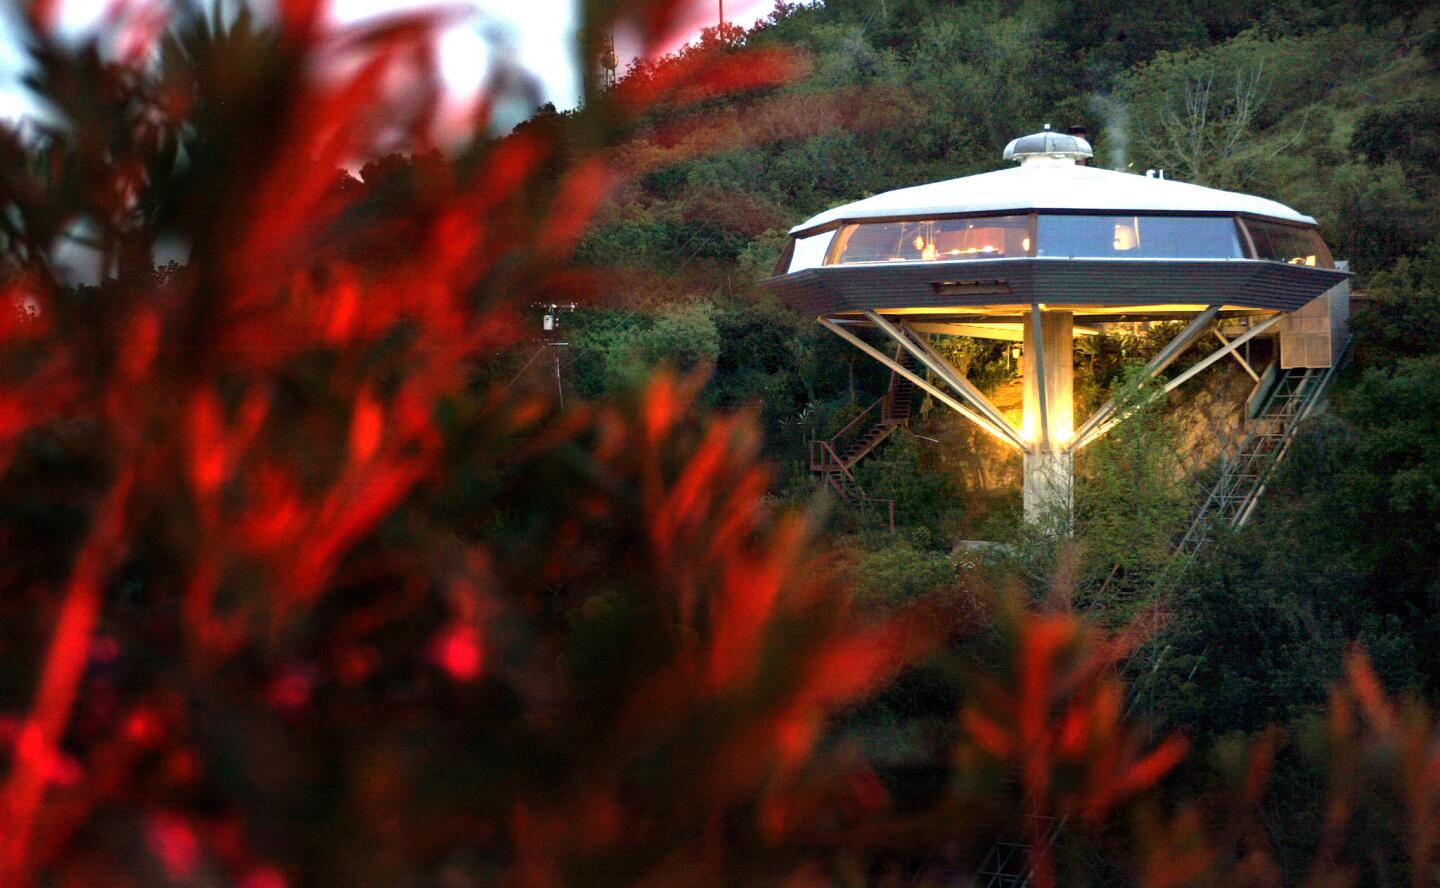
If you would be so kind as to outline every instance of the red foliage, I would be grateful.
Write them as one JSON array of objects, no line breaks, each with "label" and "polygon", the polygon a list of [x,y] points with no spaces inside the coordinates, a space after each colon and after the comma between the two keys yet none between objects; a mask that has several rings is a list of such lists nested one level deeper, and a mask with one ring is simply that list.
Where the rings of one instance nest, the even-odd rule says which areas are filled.
[{"label": "red foliage", "polygon": [[[648,169],[645,145],[612,146],[644,110],[776,86],[801,68],[788,52],[694,51],[645,72],[562,125],[540,121],[451,162],[420,163],[358,184],[336,169],[399,142],[419,153],[433,109],[433,15],[410,14],[350,35],[322,34],[319,1],[282,2],[275,35],[187,23],[154,67],[138,62],[159,31],[152,7],[118,8],[126,27],[114,53],[68,49],[49,35],[53,3],[29,8],[40,78],[70,129],[32,151],[7,133],[5,156],[25,159],[3,178],[4,284],[0,288],[0,496],[68,516],[0,525],[14,625],[0,626],[2,665],[31,691],[1,698],[0,885],[207,880],[258,888],[314,883],[407,884],[493,874],[503,884],[822,884],[869,855],[928,853],[974,826],[953,796],[932,820],[898,818],[884,782],[851,744],[831,741],[836,717],[889,685],[952,628],[935,612],[855,616],[806,517],[772,512],[753,416],[710,416],[695,406],[702,379],[659,372],[633,401],[557,408],[545,393],[501,383],[530,333],[529,306],[594,285],[595,274],[571,267],[574,246],[624,172]],[[961,709],[959,771],[983,760],[1019,776],[1039,885],[1059,881],[1044,821],[1100,832],[1159,785],[1187,753],[1178,736],[1152,743],[1124,714],[1123,645],[1070,617],[1026,615],[1013,620],[1010,654]],[[1440,773],[1430,712],[1389,700],[1357,655],[1329,715],[1337,769],[1314,881],[1335,876],[1370,746],[1394,752],[1417,885],[1435,862]],[[1142,885],[1181,885],[1214,875],[1259,885],[1276,872],[1250,814],[1221,830],[1185,807],[1171,818],[1141,811],[1133,857]],[[61,285],[52,250],[78,229],[92,229],[107,280],[95,289]],[[679,21],[677,2],[649,0],[616,13],[652,47]],[[780,99],[739,139],[793,136],[796,99]],[[1257,808],[1275,749],[1255,747],[1238,804]],[[170,237],[190,247],[187,266],[155,272],[155,244]],[[681,155],[718,144],[684,125],[658,136]],[[378,213],[374,195],[389,186],[411,190]],[[386,84],[416,84],[398,104]]]},{"label": "red foliage", "polygon": [[[428,114],[411,106],[387,122],[385,83],[433,76],[428,45],[437,16],[405,16],[339,39],[321,33],[317,2],[284,2],[274,40],[240,23],[228,34],[190,23],[184,65],[141,68],[141,43],[160,33],[148,10],[111,60],[76,54],[50,39],[46,10],[35,8],[33,34],[46,75],[60,83],[84,66],[139,136],[113,152],[97,139],[68,148],[102,188],[70,193],[41,166],[7,201],[28,218],[12,253],[0,362],[0,450],[9,455],[39,436],[87,428],[74,453],[96,465],[88,534],[66,555],[68,578],[48,597],[52,626],[30,710],[17,724],[4,786],[0,882],[138,868],[85,830],[111,811],[139,815],[147,852],[172,881],[220,866],[237,885],[283,885],[288,877],[259,858],[245,833],[299,774],[310,737],[349,718],[351,753],[371,764],[345,779],[370,847],[356,854],[398,872],[460,836],[502,835],[517,880],[556,882],[568,854],[633,859],[636,875],[723,870],[722,818],[755,805],[757,841],[777,848],[837,795],[877,810],[883,794],[862,767],[831,788],[798,794],[828,715],[880,686],[936,637],[915,621],[856,628],[830,587],[802,518],[770,516],[762,501],[770,476],[755,460],[754,422],[743,415],[700,424],[692,404],[699,381],[658,376],[637,411],[583,406],[558,416],[544,397],[502,387],[476,393],[467,380],[523,339],[526,307],[566,279],[569,255],[618,174],[598,133],[660,101],[674,103],[781,82],[792,69],[783,52],[696,56],[611,97],[567,131],[534,129],[477,148],[402,207],[404,248],[371,254],[359,189],[338,184],[335,169]],[[497,793],[423,812],[409,796],[420,774],[385,737],[390,712],[439,730],[448,708],[379,686],[423,659],[461,692],[482,694],[455,710],[483,720],[500,688],[524,702],[538,748],[588,743],[610,755],[509,775]],[[521,462],[544,465],[568,448],[586,453],[587,476],[570,479],[563,510],[507,557],[436,522],[434,502],[466,472]],[[621,695],[598,710],[565,675],[561,635],[537,596],[546,586],[577,589],[576,607],[618,583],[634,583],[641,607],[655,610],[652,663],[619,678]],[[61,286],[42,246],[55,219],[95,221],[109,279],[97,292]],[[644,758],[672,745],[693,763],[683,781],[694,808],[688,828],[656,835],[668,813],[632,784]],[[173,619],[117,612],[112,596],[128,576],[179,604]],[[289,770],[290,777],[264,777],[244,764],[246,791],[223,794],[222,816],[202,804],[225,760]],[[183,236],[192,250],[188,267],[158,276],[147,265],[160,236]],[[654,2],[625,13],[649,43],[674,23],[674,3]],[[230,752],[196,712],[219,707],[239,749]],[[93,643],[101,624],[121,639],[100,659]],[[190,169],[173,166],[176,144],[189,138]],[[61,96],[79,131],[93,124]],[[459,410],[463,426],[447,429],[438,416]],[[82,317],[83,300],[99,297],[101,312]],[[160,667],[140,676],[142,655]]]}]

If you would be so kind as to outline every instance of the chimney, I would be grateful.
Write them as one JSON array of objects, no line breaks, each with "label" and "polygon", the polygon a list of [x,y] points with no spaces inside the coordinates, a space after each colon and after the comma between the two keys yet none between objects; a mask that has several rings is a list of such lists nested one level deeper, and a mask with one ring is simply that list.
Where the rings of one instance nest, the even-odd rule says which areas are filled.
[{"label": "chimney", "polygon": [[[1087,127],[1083,125],[1070,126],[1067,130],[1067,134],[1086,141],[1086,143],[1094,146]],[[1090,157],[1080,157],[1076,159],[1077,165],[1084,166],[1089,166]]]}]

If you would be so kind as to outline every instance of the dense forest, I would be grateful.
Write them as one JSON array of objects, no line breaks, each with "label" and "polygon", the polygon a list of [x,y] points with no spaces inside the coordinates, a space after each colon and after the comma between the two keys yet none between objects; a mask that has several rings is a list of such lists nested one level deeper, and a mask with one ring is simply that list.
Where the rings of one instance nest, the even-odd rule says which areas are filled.
[{"label": "dense forest", "polygon": [[[1440,695],[1440,557],[1440,451],[1440,245],[1440,17],[1420,4],[1268,2],[1139,5],[833,0],[815,5],[782,3],[753,30],[707,31],[702,46],[798,48],[803,74],[786,86],[649,114],[624,152],[640,174],[605,208],[581,247],[583,259],[658,274],[655,285],[621,284],[572,319],[567,382],[588,397],[613,396],[659,363],[713,368],[703,395],[719,408],[758,407],[769,458],[780,464],[774,495],[798,501],[818,495],[804,464],[806,439],[830,435],[884,389],[888,374],[807,319],[788,315],[756,283],[770,273],[789,227],[826,208],[886,190],[997,169],[1005,142],[1047,124],[1087,128],[1101,166],[1137,172],[1159,167],[1175,179],[1270,196],[1315,216],[1336,256],[1349,260],[1361,293],[1354,343],[1329,411],[1309,424],[1256,520],[1178,576],[1171,548],[1192,512],[1216,434],[1185,426],[1193,401],[1177,391],[1091,455],[1079,481],[1077,538],[1067,548],[1029,539],[1018,519],[1018,465],[938,405],[859,468],[867,493],[894,500],[899,527],[889,534],[876,510],[836,504],[828,522],[863,598],[891,607],[936,593],[963,603],[985,587],[1045,600],[1063,561],[1070,605],[1114,626],[1163,600],[1167,623],[1129,662],[1135,710],[1162,727],[1181,727],[1201,751],[1190,766],[1204,773],[1236,739],[1281,724],[1291,739],[1280,755],[1283,798],[1267,811],[1267,825],[1287,848],[1281,869],[1294,880],[1325,816],[1316,782],[1325,767],[1303,753],[1350,643],[1363,644],[1388,688]],[[1092,406],[1165,340],[1114,332],[1088,344],[1077,368],[1077,393]],[[955,361],[992,395],[1017,372],[1002,346],[958,340]],[[933,681],[919,676],[870,716],[887,725],[931,715]],[[1212,369],[1211,397],[1243,399],[1238,367]],[[1023,541],[1001,557],[980,558],[957,544],[968,539]],[[644,80],[686,60],[681,57],[633,66],[627,77]]]},{"label": "dense forest", "polygon": [[[1433,885],[1440,806],[1440,234],[1440,13],[1414,1],[1269,0],[1126,5],[1060,0],[780,0],[752,30],[722,24],[674,55],[638,60],[574,111],[545,107],[507,134],[486,128],[452,154],[431,148],[426,17],[401,17],[332,44],[310,3],[281,3],[278,21],[182,15],[78,45],[50,37],[40,7],[27,13],[28,80],[51,116],[0,138],[0,283],[11,306],[0,325],[0,883],[7,885],[971,885],[1000,839],[1020,839],[1033,885]],[[884,392],[889,374],[764,290],[793,225],[829,207],[891,189],[999,169],[1003,145],[1044,125],[1087,128],[1099,165],[1273,197],[1317,218],[1330,248],[1356,272],[1353,339],[1325,410],[1307,421],[1253,520],[1187,560],[1173,550],[1237,425],[1250,380],[1227,360],[1169,397],[1150,397],[1078,464],[1074,535],[1041,533],[1021,520],[1018,461],[929,400],[857,470],[868,501],[836,498],[809,471],[808,442],[835,434]],[[1171,331],[1120,325],[1077,344],[1077,410],[1124,392]],[[1003,407],[1013,406],[1018,368],[1010,344],[953,337],[945,353]],[[661,46],[678,3],[587,3],[586,55],[615,27]],[[67,277],[75,243],[97,256],[98,282]]]}]

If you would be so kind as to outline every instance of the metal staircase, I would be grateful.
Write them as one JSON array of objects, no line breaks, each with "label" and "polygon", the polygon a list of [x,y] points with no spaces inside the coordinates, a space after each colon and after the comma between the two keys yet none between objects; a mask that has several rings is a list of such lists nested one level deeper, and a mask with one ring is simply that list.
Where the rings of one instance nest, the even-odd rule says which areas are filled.
[{"label": "metal staircase", "polygon": [[[810,441],[810,469],[841,498],[851,503],[888,505],[890,525],[894,526],[894,501],[873,498],[866,495],[854,477],[853,468],[882,444],[898,429],[907,426],[918,397],[917,386],[893,371],[886,393],[874,402],[830,439]],[[897,347],[894,361],[913,372],[917,366],[913,357],[906,349]]]},{"label": "metal staircase", "polygon": [[1243,437],[1230,453],[1222,455],[1219,475],[1176,548],[1178,554],[1191,558],[1210,542],[1220,528],[1239,528],[1248,522],[1265,491],[1270,477],[1287,454],[1299,425],[1312,414],[1328,389],[1346,351],[1347,341],[1329,368],[1298,368],[1279,372],[1255,416],[1246,427]]}]

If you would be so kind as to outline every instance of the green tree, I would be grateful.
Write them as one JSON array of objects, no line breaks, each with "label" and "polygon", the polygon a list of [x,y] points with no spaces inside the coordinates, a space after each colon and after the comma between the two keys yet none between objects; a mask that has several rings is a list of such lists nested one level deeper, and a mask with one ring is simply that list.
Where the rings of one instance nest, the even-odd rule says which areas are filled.
[{"label": "green tree", "polygon": [[1187,518],[1190,506],[1175,433],[1164,413],[1166,398],[1159,385],[1143,377],[1135,365],[1111,387],[1124,419],[1106,435],[1082,453],[1079,466],[1075,504],[1077,539],[1082,555],[1078,598],[1082,604],[1105,613],[1108,619],[1124,620],[1165,588],[1175,564],[1172,547]]},{"label": "green tree", "polygon": [[1357,349],[1366,363],[1385,366],[1403,358],[1416,358],[1440,352],[1440,246],[1432,245],[1418,257],[1402,257],[1389,267],[1371,276],[1364,290],[1368,300],[1366,308],[1357,314],[1353,322]]}]

